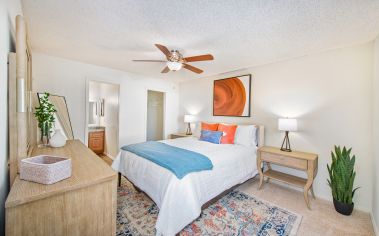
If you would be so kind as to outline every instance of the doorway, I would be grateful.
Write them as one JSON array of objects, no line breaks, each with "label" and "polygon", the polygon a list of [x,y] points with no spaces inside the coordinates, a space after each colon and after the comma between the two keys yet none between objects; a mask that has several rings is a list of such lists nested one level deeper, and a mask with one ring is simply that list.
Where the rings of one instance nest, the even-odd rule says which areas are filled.
[{"label": "doorway", "polygon": [[148,90],[147,93],[147,119],[146,140],[149,141],[155,141],[164,139],[164,104],[165,96],[164,92],[163,92]]},{"label": "doorway", "polygon": [[120,86],[117,84],[113,84],[104,82],[92,81],[88,81],[87,113],[87,126],[88,134],[85,136],[88,141],[88,147],[98,155],[103,158],[108,157],[112,159],[115,158],[119,150],[119,95]]}]

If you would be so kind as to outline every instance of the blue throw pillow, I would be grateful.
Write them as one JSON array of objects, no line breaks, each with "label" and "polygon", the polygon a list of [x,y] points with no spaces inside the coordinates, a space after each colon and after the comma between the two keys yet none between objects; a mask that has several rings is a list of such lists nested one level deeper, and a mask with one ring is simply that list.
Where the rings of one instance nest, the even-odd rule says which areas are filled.
[{"label": "blue throw pillow", "polygon": [[221,131],[215,131],[205,130],[201,130],[201,134],[200,139],[201,141],[205,141],[217,144],[220,144],[221,142],[221,137],[223,136],[223,132]]}]

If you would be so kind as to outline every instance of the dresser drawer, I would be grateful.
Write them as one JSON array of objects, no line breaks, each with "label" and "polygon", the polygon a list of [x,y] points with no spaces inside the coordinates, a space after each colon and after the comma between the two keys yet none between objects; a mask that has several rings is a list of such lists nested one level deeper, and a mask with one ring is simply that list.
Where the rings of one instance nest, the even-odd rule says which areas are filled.
[{"label": "dresser drawer", "polygon": [[262,161],[266,161],[271,163],[278,164],[285,166],[299,169],[303,170],[307,170],[307,161],[305,160],[289,157],[284,156],[282,155],[269,153],[265,152],[261,152],[261,159]]}]

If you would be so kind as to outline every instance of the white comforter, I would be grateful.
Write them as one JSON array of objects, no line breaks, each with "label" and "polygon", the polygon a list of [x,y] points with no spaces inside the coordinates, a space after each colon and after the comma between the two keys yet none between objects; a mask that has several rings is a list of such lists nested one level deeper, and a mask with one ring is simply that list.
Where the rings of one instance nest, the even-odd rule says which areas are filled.
[{"label": "white comforter", "polygon": [[256,147],[247,147],[239,145],[217,144],[201,141],[195,138],[183,138],[160,141],[173,146],[197,152],[207,156],[212,162],[213,166],[213,170],[190,173],[181,179],[179,179],[170,171],[152,162],[127,151],[121,151],[112,164],[113,169],[125,176],[137,186],[151,197],[160,209],[156,225],[157,235],[171,236],[179,232],[187,225],[197,218],[201,212],[201,206],[227,189],[235,185],[243,182],[257,174],[256,161]]}]

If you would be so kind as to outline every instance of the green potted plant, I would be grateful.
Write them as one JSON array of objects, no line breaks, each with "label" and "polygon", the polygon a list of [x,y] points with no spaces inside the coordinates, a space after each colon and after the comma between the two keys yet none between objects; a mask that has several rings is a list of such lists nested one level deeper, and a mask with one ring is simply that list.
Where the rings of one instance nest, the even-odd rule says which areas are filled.
[{"label": "green potted plant", "polygon": [[332,160],[331,166],[327,165],[329,176],[328,183],[332,191],[334,207],[335,207],[336,211],[344,215],[349,215],[352,213],[354,206],[353,199],[355,191],[359,188],[353,189],[354,181],[356,174],[354,170],[355,160],[355,155],[351,156],[351,148],[347,150],[345,146],[341,151],[340,146],[334,146],[334,152],[332,150],[331,154]]},{"label": "green potted plant", "polygon": [[41,133],[41,141],[44,146],[47,146],[49,143],[50,136],[53,125],[55,121],[54,112],[55,114],[56,110],[53,104],[48,99],[50,94],[46,92],[42,94],[38,94],[39,98],[39,102],[40,106],[35,108],[36,112],[34,113],[36,118],[37,118],[39,128]]}]

